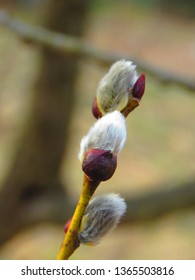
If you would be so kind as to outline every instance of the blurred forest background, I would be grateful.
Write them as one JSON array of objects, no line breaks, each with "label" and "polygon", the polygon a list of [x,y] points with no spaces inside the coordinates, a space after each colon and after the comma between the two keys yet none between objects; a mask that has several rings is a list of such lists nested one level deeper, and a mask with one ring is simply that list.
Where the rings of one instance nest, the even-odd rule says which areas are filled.
[{"label": "blurred forest background", "polygon": [[[46,0],[0,0],[0,166],[0,259],[55,259],[64,234],[63,225],[72,214],[81,189],[82,175],[81,167],[77,156],[81,139],[95,121],[91,113],[91,107],[99,80],[105,73],[115,59],[126,57],[135,61],[138,65],[138,71],[146,73],[146,92],[139,107],[127,119],[128,138],[125,146],[119,157],[117,170],[112,179],[100,185],[96,194],[116,192],[121,194],[128,203],[128,210],[122,222],[116,230],[106,236],[100,244],[94,247],[82,246],[73,254],[72,259],[195,259],[195,148],[195,5],[194,1],[147,0],[143,1],[63,0],[58,1]],[[61,36],[45,33],[45,29],[67,35],[74,36],[63,41]]]}]

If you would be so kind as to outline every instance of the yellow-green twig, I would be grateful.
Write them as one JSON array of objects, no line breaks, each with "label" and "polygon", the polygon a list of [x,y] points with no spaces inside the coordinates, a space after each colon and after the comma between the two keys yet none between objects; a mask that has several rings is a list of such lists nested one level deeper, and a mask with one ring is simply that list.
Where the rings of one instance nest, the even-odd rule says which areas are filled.
[{"label": "yellow-green twig", "polygon": [[79,246],[80,245],[78,237],[79,228],[80,226],[81,220],[85,212],[85,210],[95,190],[99,184],[101,182],[97,181],[91,181],[88,177],[84,175],[82,190],[79,200],[72,218],[70,225],[61,245],[61,247],[57,256],[58,261],[59,260],[64,260],[68,259]]},{"label": "yellow-green twig", "polygon": [[138,105],[139,107],[139,101],[136,99],[133,100],[128,103],[128,105],[120,112],[125,116],[123,117],[127,117],[129,113],[133,111]]}]

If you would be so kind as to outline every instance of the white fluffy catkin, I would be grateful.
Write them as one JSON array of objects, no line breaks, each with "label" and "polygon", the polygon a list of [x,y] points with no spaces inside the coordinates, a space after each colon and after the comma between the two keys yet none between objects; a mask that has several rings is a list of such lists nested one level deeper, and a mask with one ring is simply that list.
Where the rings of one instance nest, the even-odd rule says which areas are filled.
[{"label": "white fluffy catkin", "polygon": [[133,87],[138,77],[136,70],[136,66],[131,61],[125,60],[119,60],[113,64],[107,73],[100,81],[99,85],[97,89],[97,96],[96,94],[98,106],[100,110],[103,114],[116,110],[120,111],[127,105],[129,98],[129,94]]},{"label": "white fluffy catkin", "polygon": [[126,125],[124,116],[118,111],[114,111],[114,112],[109,113],[104,116],[100,119],[98,119],[94,125],[89,131],[87,135],[82,138],[80,145],[80,151],[78,156],[81,162],[83,162],[82,161],[87,150],[92,149],[110,150],[114,155],[116,155],[120,152],[123,147],[126,140]]},{"label": "white fluffy catkin", "polygon": [[119,222],[121,218],[124,214],[126,210],[126,204],[123,198],[122,198],[117,194],[108,194],[92,199],[87,208],[84,215],[81,223],[81,227],[79,237],[81,243],[88,245],[96,245],[105,234],[114,229]]}]

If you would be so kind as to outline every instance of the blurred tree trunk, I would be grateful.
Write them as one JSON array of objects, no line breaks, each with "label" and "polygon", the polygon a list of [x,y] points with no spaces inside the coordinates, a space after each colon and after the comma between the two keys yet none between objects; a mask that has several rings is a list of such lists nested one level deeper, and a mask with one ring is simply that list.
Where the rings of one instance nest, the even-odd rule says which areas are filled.
[{"label": "blurred tree trunk", "polygon": [[[43,221],[62,221],[62,217],[66,215],[64,210],[68,209],[69,205],[65,203],[65,191],[65,186],[62,185],[59,179],[59,173],[61,164],[67,147],[69,130],[74,103],[75,89],[75,79],[77,75],[78,65],[77,58],[69,56],[63,57],[59,54],[46,48],[41,48],[41,65],[39,77],[35,85],[31,116],[28,126],[21,140],[14,160],[10,171],[1,189],[0,202],[0,244],[1,244],[19,230],[26,226]],[[59,32],[78,36],[82,35],[87,12],[87,0],[79,0],[53,1],[51,0],[45,20],[45,25],[48,29]]]}]

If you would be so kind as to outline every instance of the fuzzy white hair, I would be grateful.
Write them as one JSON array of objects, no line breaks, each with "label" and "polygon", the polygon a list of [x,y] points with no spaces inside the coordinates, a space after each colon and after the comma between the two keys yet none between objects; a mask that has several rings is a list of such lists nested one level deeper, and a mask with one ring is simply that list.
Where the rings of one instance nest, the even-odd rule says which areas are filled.
[{"label": "fuzzy white hair", "polygon": [[98,243],[103,236],[115,228],[124,214],[126,210],[126,204],[123,198],[122,198],[117,194],[108,194],[92,199],[87,207],[81,223],[81,230],[79,236],[80,242],[84,244],[90,244],[94,245]]},{"label": "fuzzy white hair", "polygon": [[80,145],[80,149],[79,154],[78,156],[81,162],[82,162],[84,156],[87,150],[92,149],[96,149],[107,150],[111,151],[114,155],[116,155],[120,152],[123,147],[126,140],[126,129],[125,118],[119,111],[115,111],[110,113],[109,113],[104,116],[100,119],[96,121],[96,123],[92,126],[87,135],[82,138]]},{"label": "fuzzy white hair", "polygon": [[119,60],[112,65],[108,72],[100,81],[99,85],[97,89],[97,100],[99,108],[102,113],[110,112],[116,110],[116,109],[120,111],[126,106],[129,98],[129,92],[133,87],[138,77],[136,70],[136,66],[131,61],[123,60]]}]

